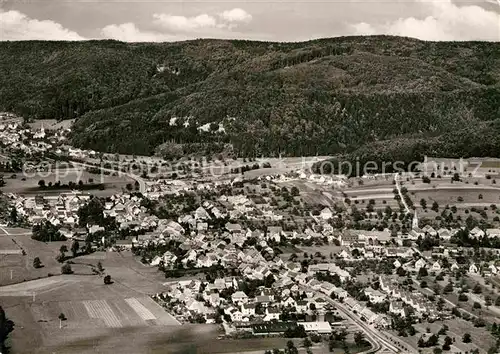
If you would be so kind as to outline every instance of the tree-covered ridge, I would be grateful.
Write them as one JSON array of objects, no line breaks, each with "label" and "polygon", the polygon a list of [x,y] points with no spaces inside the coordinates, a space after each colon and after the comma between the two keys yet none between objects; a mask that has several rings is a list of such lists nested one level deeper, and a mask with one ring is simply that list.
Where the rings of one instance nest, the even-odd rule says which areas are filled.
[{"label": "tree-covered ridge", "polygon": [[[124,43],[113,41],[64,42],[0,42],[0,60],[5,70],[0,71],[0,110],[8,110],[33,118],[77,118],[73,138],[73,144],[105,151],[144,154],[153,153],[157,146],[167,141],[181,144],[186,152],[199,151],[208,153],[220,150],[229,142],[239,154],[250,156],[279,154],[300,155],[350,153],[363,146],[404,136],[422,135],[422,139],[438,137],[451,131],[475,126],[480,122],[494,120],[500,116],[500,44],[481,42],[426,42],[401,37],[374,36],[325,39],[299,43],[282,43],[218,40],[201,40],[173,43]],[[183,118],[183,124],[169,124],[174,117]],[[208,132],[196,128],[213,123]],[[224,126],[225,132],[216,132],[219,123]]]}]

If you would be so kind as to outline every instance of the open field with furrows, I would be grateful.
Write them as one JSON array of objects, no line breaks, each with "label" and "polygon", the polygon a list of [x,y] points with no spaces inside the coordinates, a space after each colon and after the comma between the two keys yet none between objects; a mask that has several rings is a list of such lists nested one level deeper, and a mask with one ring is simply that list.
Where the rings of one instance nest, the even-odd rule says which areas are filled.
[{"label": "open field with furrows", "polygon": [[[121,337],[122,345],[115,341],[116,346],[122,348],[125,343],[132,345],[131,341],[126,339],[136,328],[143,329],[144,334],[154,334],[168,331],[168,327],[178,327],[178,322],[147,296],[116,282],[110,285],[104,285],[101,277],[57,276],[46,279],[32,281],[0,288],[0,300],[9,316],[16,323],[16,330],[12,334],[12,353],[42,353],[57,352],[80,353],[85,348],[92,351],[94,343],[99,343],[105,335]],[[61,329],[58,317],[62,312],[67,319]],[[162,332],[157,329],[148,330],[149,327],[163,327]],[[29,337],[31,341],[23,341],[24,337]]]},{"label": "open field with furrows", "polygon": [[[77,168],[65,168],[55,168],[50,172],[45,171],[35,172],[27,172],[23,174],[16,175],[16,178],[5,178],[6,185],[1,189],[5,193],[14,193],[22,195],[31,195],[40,194],[49,196],[52,195],[56,196],[61,192],[69,192],[69,189],[41,189],[38,184],[40,180],[45,181],[46,186],[50,183],[54,184],[59,181],[63,184],[67,184],[71,182],[77,183],[82,180],[85,184],[96,184],[95,188],[89,191],[93,194],[104,196],[111,195],[120,191],[125,188],[128,183],[134,184],[135,181],[128,177],[123,175],[116,175],[92,174],[83,169]],[[99,190],[97,184],[104,184],[105,190]]]},{"label": "open field with furrows", "polygon": [[[283,338],[268,338],[245,340],[216,340],[221,331],[218,325],[179,325],[177,321],[146,295],[117,281],[110,285],[104,285],[99,277],[58,276],[47,279],[0,288],[0,300],[8,315],[16,323],[16,329],[11,335],[12,354],[67,353],[128,353],[133,354],[150,353],[235,353],[242,351],[271,349],[277,347],[284,348],[287,340]],[[62,329],[58,318],[62,312],[68,320],[62,322]],[[25,296],[36,290],[36,297]]]}]

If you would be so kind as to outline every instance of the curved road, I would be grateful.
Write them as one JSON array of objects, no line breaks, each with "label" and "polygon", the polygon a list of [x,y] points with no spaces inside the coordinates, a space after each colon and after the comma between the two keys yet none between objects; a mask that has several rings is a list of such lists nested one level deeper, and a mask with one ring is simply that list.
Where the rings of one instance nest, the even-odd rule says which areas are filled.
[{"label": "curved road", "polygon": [[[328,302],[333,305],[348,318],[358,326],[366,335],[369,341],[372,345],[372,349],[371,349],[362,353],[370,354],[368,353],[376,353],[380,351],[385,349],[390,351],[394,353],[402,353],[403,351],[390,342],[388,338],[373,327],[362,320],[343,305],[320,292],[306,286],[301,285],[302,288],[312,291],[323,298]],[[405,353],[418,353],[412,348],[405,347]]]}]

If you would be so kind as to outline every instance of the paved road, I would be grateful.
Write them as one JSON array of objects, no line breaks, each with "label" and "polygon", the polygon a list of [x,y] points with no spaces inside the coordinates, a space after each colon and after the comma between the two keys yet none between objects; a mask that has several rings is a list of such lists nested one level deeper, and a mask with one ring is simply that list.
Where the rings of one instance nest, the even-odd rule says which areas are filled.
[{"label": "paved road", "polygon": [[396,186],[397,189],[402,202],[406,210],[407,215],[408,214],[411,213],[409,208],[407,204],[401,191],[401,188],[399,183],[398,174],[394,174],[394,178]]},{"label": "paved road", "polygon": [[[398,342],[401,347],[401,342],[396,338],[390,335],[381,332],[372,326],[361,320],[358,316],[354,314],[342,304],[324,295],[324,294],[306,286],[301,286],[304,288],[314,292],[318,295],[322,297],[328,302],[336,307],[341,312],[352,321],[366,334],[368,340],[372,345],[373,348],[363,353],[376,353],[385,350],[394,353],[401,353],[404,352],[389,341],[392,341]],[[404,353],[417,353],[417,351],[413,348],[408,347],[406,343],[405,344]]]},{"label": "paved road", "polygon": [[145,180],[139,176],[132,173],[129,173],[106,168],[89,164],[81,163],[72,161],[71,163],[76,166],[84,167],[89,168],[98,168],[102,170],[103,171],[114,173],[119,173],[123,174],[139,183],[139,192],[141,193],[145,193],[146,191],[146,187]]},{"label": "paved road", "polygon": [[363,332],[372,346],[372,349],[362,352],[367,354],[371,353],[376,353],[385,348],[380,344],[384,342],[378,338],[374,335],[373,330],[369,329],[363,321],[356,316],[355,316],[341,304],[326,296],[322,293],[306,286],[300,286],[306,290],[313,291],[317,295],[323,298],[328,302],[333,305],[348,318]]}]

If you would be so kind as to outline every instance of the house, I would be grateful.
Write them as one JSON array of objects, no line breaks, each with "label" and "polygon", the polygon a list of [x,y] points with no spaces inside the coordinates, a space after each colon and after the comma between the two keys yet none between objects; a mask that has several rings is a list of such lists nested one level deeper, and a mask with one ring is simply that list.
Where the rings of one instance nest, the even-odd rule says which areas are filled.
[{"label": "house", "polygon": [[387,295],[381,292],[370,287],[368,287],[368,288],[364,290],[365,295],[368,297],[371,303],[381,303],[385,301],[387,297]]},{"label": "house", "polygon": [[348,297],[348,292],[345,290],[341,288],[335,287],[333,290],[333,294],[339,299],[344,299]]},{"label": "house", "polygon": [[242,312],[235,308],[233,308],[229,310],[229,316],[230,316],[232,321],[235,322],[239,322],[243,320],[243,316]]},{"label": "house", "polygon": [[255,313],[256,305],[254,304],[245,303],[241,305],[241,311],[244,317],[245,316],[251,316],[255,315]]},{"label": "house", "polygon": [[282,298],[281,303],[282,306],[285,307],[296,307],[296,301],[290,296],[286,296],[288,297]]},{"label": "house", "polygon": [[476,226],[475,228],[470,231],[469,236],[473,238],[477,238],[485,236],[485,232],[478,227]]},{"label": "house", "polygon": [[419,260],[415,262],[415,270],[418,271],[422,268],[425,268],[427,264],[424,258],[420,258]]},{"label": "house", "polygon": [[437,261],[433,263],[431,267],[431,270],[436,272],[441,271],[442,268],[440,263],[438,262],[440,261]]},{"label": "house", "polygon": [[481,268],[477,265],[473,263],[473,264],[470,265],[468,271],[471,274],[478,274],[480,269]]},{"label": "house", "polygon": [[457,262],[455,262],[451,265],[450,270],[454,271],[460,269],[460,268]]},{"label": "house", "polygon": [[307,333],[329,334],[333,333],[332,332],[332,328],[329,322],[322,321],[324,322],[303,322],[297,323],[301,325],[302,325]]},{"label": "house", "polygon": [[233,303],[247,303],[248,301],[248,297],[245,293],[241,291],[237,291],[231,295],[231,300],[232,298]]},{"label": "house", "polygon": [[242,232],[242,228],[240,224],[227,223],[225,226],[228,231],[232,233],[240,233]]},{"label": "house", "polygon": [[307,312],[309,305],[308,307],[308,302],[303,300],[300,300],[296,302],[296,309],[298,313],[303,313]]},{"label": "house", "polygon": [[443,228],[442,228],[437,231],[437,232],[440,238],[446,241],[448,241],[450,240],[452,236],[452,232],[450,230]]},{"label": "house", "polygon": [[266,316],[264,317],[264,321],[266,321],[279,320],[280,312],[280,310],[276,308],[271,307],[267,307],[269,308],[266,308]]},{"label": "house", "polygon": [[320,217],[324,220],[328,220],[332,218],[333,216],[333,214],[329,207],[325,207],[320,213]]},{"label": "house", "polygon": [[408,314],[408,312],[404,307],[402,303],[403,302],[399,302],[391,301],[389,307],[389,312],[400,316],[402,317],[406,317]]},{"label": "house", "polygon": [[266,307],[272,303],[271,297],[263,295],[260,295],[255,297],[255,302],[260,304],[263,306],[261,307]]},{"label": "house", "polygon": [[116,247],[128,249],[132,249],[133,243],[131,237],[130,239],[120,240],[116,240]]},{"label": "house", "polygon": [[500,237],[500,229],[495,229],[489,228],[487,229],[486,230],[486,234],[488,238]]},{"label": "house", "polygon": [[433,227],[429,225],[425,225],[422,229],[423,231],[433,237],[437,236],[438,233],[437,232]]}]

